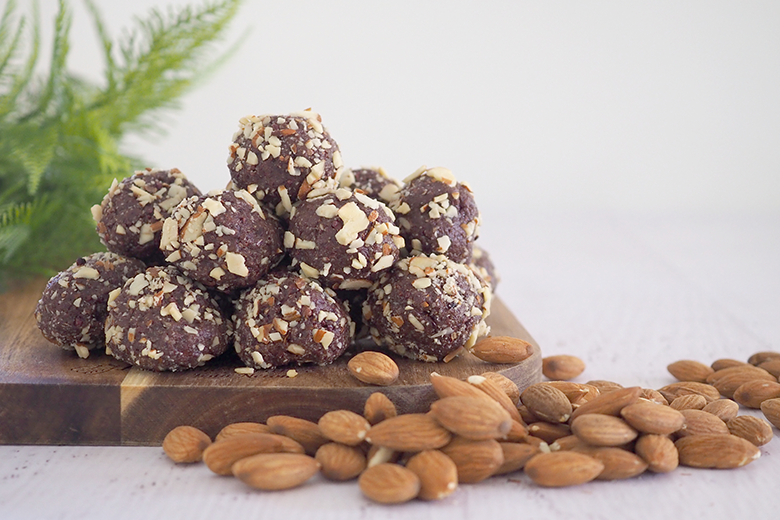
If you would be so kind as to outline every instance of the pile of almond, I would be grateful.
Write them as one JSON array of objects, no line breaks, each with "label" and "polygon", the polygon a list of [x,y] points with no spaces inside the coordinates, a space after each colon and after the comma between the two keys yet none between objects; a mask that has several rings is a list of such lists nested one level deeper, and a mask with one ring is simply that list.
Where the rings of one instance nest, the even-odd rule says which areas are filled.
[{"label": "pile of almond", "polygon": [[523,470],[536,485],[559,487],[594,481],[632,478],[644,472],[666,473],[681,465],[704,468],[734,468],[744,466],[760,456],[759,447],[773,438],[772,426],[764,419],[751,415],[738,415],[740,407],[760,408],[771,423],[780,429],[780,352],[761,352],[751,356],[747,362],[719,359],[710,366],[689,359],[673,363],[667,368],[678,381],[656,390],[596,380],[583,384],[565,381],[582,373],[585,363],[573,356],[553,356],[543,359],[543,374],[554,380],[533,384],[521,392],[515,383],[494,371],[468,377],[465,381],[432,373],[430,381],[438,398],[427,413],[398,414],[392,402],[380,391],[368,397],[362,414],[345,409],[325,413],[317,423],[289,416],[271,416],[266,423],[236,423],[225,426],[213,442],[206,434],[190,426],[177,427],[166,436],[162,447],[174,462],[203,461],[215,474],[233,475],[251,487],[266,490],[285,489],[301,485],[318,473],[337,481],[356,479],[364,495],[378,503],[399,503],[414,499],[437,500],[452,494],[457,486]]}]

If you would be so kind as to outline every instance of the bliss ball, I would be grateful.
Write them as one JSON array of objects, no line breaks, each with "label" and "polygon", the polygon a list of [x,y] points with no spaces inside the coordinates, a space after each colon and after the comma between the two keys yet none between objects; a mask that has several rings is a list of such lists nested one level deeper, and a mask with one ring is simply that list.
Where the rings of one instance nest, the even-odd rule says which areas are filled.
[{"label": "bliss ball", "polygon": [[245,190],[219,190],[204,196],[187,198],[175,208],[172,215],[164,222],[160,246],[166,261],[175,265],[186,275],[208,287],[227,293],[252,286],[278,263],[283,253],[281,240],[282,229],[275,217],[266,214],[253,196]]},{"label": "bliss ball", "polygon": [[357,289],[369,287],[380,274],[394,264],[399,256],[399,249],[403,244],[393,213],[385,204],[362,193],[340,188],[334,192],[300,201],[293,207],[288,228],[284,235],[284,246],[292,259],[292,267],[298,269],[305,276],[319,280],[323,285],[335,289]]},{"label": "bliss ball", "polygon": [[109,252],[99,252],[80,258],[67,269],[50,279],[36,307],[34,314],[40,331],[47,340],[69,350],[75,350],[81,359],[88,357],[90,350],[104,347],[104,324],[107,314],[107,302],[111,291],[123,285],[126,280],[144,271],[146,267],[140,260],[125,257]]},{"label": "bliss ball", "polygon": [[169,170],[159,170],[147,169],[136,173],[120,182],[114,182],[100,205],[92,206],[92,214],[97,226],[97,232],[102,242],[110,251],[150,262],[158,262],[160,258],[159,246],[163,222],[183,199],[202,193],[176,168]]},{"label": "bliss ball", "polygon": [[387,175],[384,169],[380,167],[374,168],[345,169],[339,179],[340,187],[348,188],[354,191],[359,191],[371,197],[382,201],[387,204],[393,201],[398,195],[401,188],[401,183]]},{"label": "bliss ball", "polygon": [[471,190],[466,184],[457,182],[450,170],[443,168],[428,168],[423,167],[407,178],[398,198],[393,201],[390,206],[398,217],[398,223],[407,246],[413,253],[432,254],[443,254],[457,262],[466,262],[471,258],[473,242],[477,238],[480,220],[480,215]]},{"label": "bliss ball", "polygon": [[232,331],[232,323],[223,317],[219,304],[208,292],[204,286],[189,279],[173,266],[151,267],[125,282],[124,286],[110,292],[108,304],[108,316],[105,324],[106,352],[120,360],[145,369],[155,371],[181,371],[201,366],[227,349]]},{"label": "bliss ball", "polygon": [[274,271],[252,288],[245,291],[236,302],[233,320],[235,328],[234,345],[241,360],[249,367],[265,369],[294,364],[298,365],[309,364],[326,365],[331,363],[345,351],[351,343],[354,332],[354,326],[342,304],[336,300],[334,293],[311,280],[293,273]]},{"label": "bliss ball", "polygon": [[500,277],[490,256],[487,251],[475,245],[473,248],[473,252],[471,260],[468,265],[478,274],[480,275],[485,282],[489,284],[493,293],[495,293]]},{"label": "bliss ball", "polygon": [[363,305],[363,317],[376,344],[406,357],[429,362],[448,360],[474,345],[478,337],[487,334],[488,330],[485,320],[489,313],[491,295],[490,290],[467,265],[457,263],[442,255],[420,255],[402,259],[369,289],[367,299]]},{"label": "bliss ball", "polygon": [[229,148],[228,166],[234,185],[248,191],[264,204],[275,208],[277,214],[283,216],[289,213],[294,202],[305,197],[312,187],[329,180],[335,183],[336,175],[343,165],[338,146],[322,124],[319,114],[309,110],[286,115],[268,115],[243,117],[239,122],[239,127]]}]

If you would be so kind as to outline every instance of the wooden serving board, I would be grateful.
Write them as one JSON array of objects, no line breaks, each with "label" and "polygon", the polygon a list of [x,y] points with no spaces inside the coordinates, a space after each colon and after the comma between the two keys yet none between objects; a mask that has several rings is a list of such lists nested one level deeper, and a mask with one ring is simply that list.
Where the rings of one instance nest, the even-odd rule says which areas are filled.
[{"label": "wooden serving board", "polygon": [[111,445],[159,445],[167,432],[177,425],[188,424],[201,428],[213,437],[225,424],[241,421],[265,421],[269,416],[281,414],[293,415],[315,421],[327,411],[345,408],[362,414],[365,399],[373,392],[382,391],[395,403],[400,413],[426,411],[435,396],[429,382],[430,372],[462,378],[488,371],[498,372],[515,381],[521,389],[541,380],[541,354],[534,340],[500,300],[495,298],[489,320],[493,335],[508,335],[525,339],[535,346],[535,355],[516,365],[489,364],[467,353],[448,363],[423,363],[395,357],[401,371],[399,380],[391,386],[379,387],[360,383],[348,373],[345,356],[328,367],[311,366],[297,367],[298,376],[287,377],[287,369],[256,371],[251,377],[234,372],[241,364],[236,355],[227,355],[198,369],[176,373],[154,373],[131,367],[100,352],[93,352],[87,360],[48,343],[37,329],[32,312],[45,284],[38,282],[0,295],[0,444]]}]

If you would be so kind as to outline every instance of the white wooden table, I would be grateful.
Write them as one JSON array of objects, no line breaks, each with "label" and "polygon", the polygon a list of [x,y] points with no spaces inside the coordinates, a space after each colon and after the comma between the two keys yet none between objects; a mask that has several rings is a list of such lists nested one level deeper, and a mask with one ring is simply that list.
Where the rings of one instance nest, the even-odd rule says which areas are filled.
[{"label": "white wooden table", "polygon": [[[686,358],[707,362],[723,357],[743,359],[759,350],[780,350],[780,213],[751,215],[539,213],[483,208],[485,224],[480,243],[491,252],[503,276],[498,292],[540,344],[544,355],[564,353],[579,355],[588,365],[580,380],[609,379],[624,384],[657,388],[673,381],[664,367],[673,361]],[[0,519],[249,518],[381,519],[403,515],[405,519],[525,518],[564,519],[632,518],[769,518],[780,507],[780,440],[775,439],[761,449],[762,458],[739,470],[696,470],[685,467],[665,476],[648,474],[628,481],[591,483],[577,488],[546,489],[535,486],[521,473],[461,487],[450,498],[438,503],[415,502],[393,507],[375,505],[362,497],[355,482],[335,484],[317,477],[299,489],[273,493],[250,490],[235,479],[214,476],[203,466],[175,466],[156,448],[0,446]]]}]

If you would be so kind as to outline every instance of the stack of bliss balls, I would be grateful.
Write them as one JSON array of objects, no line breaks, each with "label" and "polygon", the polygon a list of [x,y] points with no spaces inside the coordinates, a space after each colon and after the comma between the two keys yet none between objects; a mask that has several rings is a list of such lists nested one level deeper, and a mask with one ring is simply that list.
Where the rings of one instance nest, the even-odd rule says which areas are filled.
[{"label": "stack of bliss balls", "polygon": [[485,323],[497,278],[487,254],[474,247],[480,217],[471,190],[444,168],[420,168],[401,183],[387,176],[382,169],[345,169],[338,147],[315,112],[308,110],[295,114],[242,117],[229,149],[228,168],[232,179],[226,189],[203,194],[178,170],[144,170],[112,185],[101,204],[92,208],[97,231],[108,251],[86,256],[50,280],[34,312],[44,337],[86,359],[92,349],[100,349],[120,360],[148,370],[175,371],[195,368],[224,353],[232,344],[246,371],[304,364],[327,365],[339,357],[360,337],[371,337],[377,346],[419,361],[446,361],[469,349],[488,329]]}]

